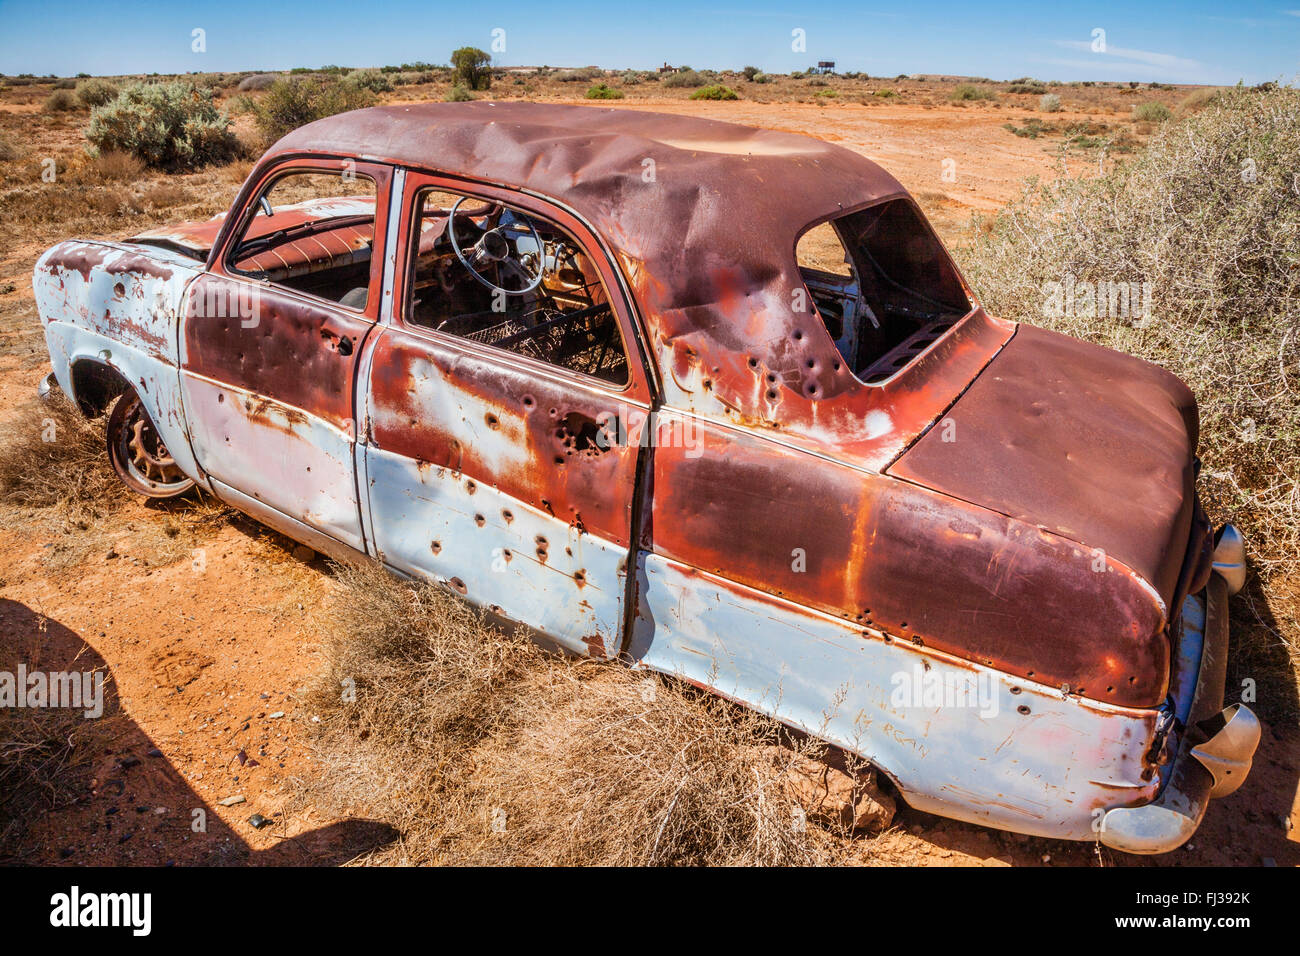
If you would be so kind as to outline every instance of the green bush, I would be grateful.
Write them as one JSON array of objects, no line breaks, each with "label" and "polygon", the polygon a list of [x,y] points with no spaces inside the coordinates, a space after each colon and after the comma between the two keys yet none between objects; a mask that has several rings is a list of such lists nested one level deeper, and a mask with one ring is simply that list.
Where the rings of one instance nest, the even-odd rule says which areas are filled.
[{"label": "green bush", "polygon": [[452,52],[451,59],[454,75],[454,85],[460,85],[472,90],[489,90],[491,81],[490,55],[480,49],[472,47],[462,47]]},{"label": "green bush", "polygon": [[761,72],[757,67],[747,65],[743,68],[742,72],[746,79],[750,81],[753,81],[755,77]]},{"label": "green bush", "polygon": [[151,166],[168,170],[191,169],[210,163],[228,161],[239,153],[240,146],[230,129],[230,118],[215,107],[211,90],[197,87],[188,81],[147,84],[136,83],[125,87],[114,100],[93,109],[85,136],[100,151],[119,151],[131,154]]},{"label": "green bush", "polygon": [[893,98],[898,95],[895,90],[888,88],[877,90],[872,95],[879,98]]},{"label": "green bush", "polygon": [[690,95],[690,100],[735,100],[739,98],[735,92],[726,86],[718,85],[712,85],[698,89]]},{"label": "green bush", "polygon": [[253,74],[242,79],[238,84],[236,88],[238,92],[245,92],[260,91],[268,89],[277,81],[278,77],[276,74]]},{"label": "green bush", "polygon": [[79,82],[76,87],[76,95],[83,105],[88,108],[100,106],[116,98],[120,89],[114,84],[106,80],[94,78],[90,78]]},{"label": "green bush", "polygon": [[374,93],[391,92],[394,88],[393,83],[389,76],[382,72],[370,69],[372,70],[360,70],[350,74],[345,78],[347,82],[359,88]]},{"label": "green bush", "polygon": [[80,104],[74,92],[67,89],[56,89],[45,99],[44,108],[46,112],[63,112],[77,109]]},{"label": "green bush", "polygon": [[1039,101],[1039,110],[1042,112],[1059,112],[1062,108],[1060,97],[1056,94],[1049,93],[1042,96]]},{"label": "green bush", "polygon": [[294,129],[321,118],[372,105],[376,97],[372,92],[350,81],[315,75],[285,77],[275,81],[260,100],[248,104],[264,140],[268,145]]},{"label": "green bush", "polygon": [[474,100],[475,98],[472,92],[463,84],[457,83],[452,86],[445,97],[445,101],[450,102],[464,102]]},{"label": "green bush", "polygon": [[704,80],[696,71],[689,69],[683,69],[675,73],[670,74],[662,81],[662,85],[667,88],[691,88],[703,86]]},{"label": "green bush", "polygon": [[599,83],[594,85],[587,89],[585,96],[588,99],[619,99],[624,98],[624,93],[620,90],[609,87],[603,83]]},{"label": "green bush", "polygon": [[762,72],[758,72],[751,78],[753,83],[760,84],[766,84],[771,82],[771,77],[767,74]]},{"label": "green bush", "polygon": [[1134,106],[1132,111],[1134,120],[1144,122],[1161,123],[1170,118],[1171,113],[1170,109],[1162,103],[1156,102],[1141,103]]},{"label": "green bush", "polygon": [[996,95],[990,91],[971,84],[958,84],[950,95],[950,99],[956,101],[968,101],[991,100],[996,99]]},{"label": "green bush", "polygon": [[54,84],[52,88],[55,90],[73,90],[77,86],[75,79],[69,78],[58,79]]},{"label": "green bush", "polygon": [[1031,80],[1018,80],[1011,83],[1007,88],[1007,93],[1020,94],[1045,94],[1048,88],[1043,84],[1039,82]]}]

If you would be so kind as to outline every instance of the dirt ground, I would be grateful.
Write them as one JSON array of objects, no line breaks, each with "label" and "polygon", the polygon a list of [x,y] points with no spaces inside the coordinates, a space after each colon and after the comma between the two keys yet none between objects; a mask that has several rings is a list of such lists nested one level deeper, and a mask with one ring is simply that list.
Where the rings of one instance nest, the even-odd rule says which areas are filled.
[{"label": "dirt ground", "polygon": [[[14,512],[0,517],[0,669],[14,669],[18,660],[47,669],[106,669],[112,685],[106,731],[92,741],[86,790],[33,822],[20,862],[89,864],[166,863],[333,864],[352,859],[392,837],[382,823],[330,819],[293,801],[294,779],[314,773],[306,737],[313,717],[298,700],[303,685],[319,667],[317,613],[333,583],[325,563],[242,517],[197,526],[179,509],[132,502],[106,527],[76,528],[30,520]],[[0,94],[0,132],[18,145],[20,156],[0,166],[0,422],[12,422],[48,368],[31,297],[30,274],[35,257],[51,243],[74,235],[125,236],[157,223],[212,214],[231,199],[249,165],[171,177],[149,172],[121,182],[99,182],[83,164],[80,134],[86,114],[47,114],[39,108],[43,97],[28,86]],[[705,116],[812,135],[849,147],[880,163],[915,193],[947,242],[960,242],[972,213],[992,211],[1017,195],[1026,177],[1090,174],[1105,160],[1087,149],[1060,157],[1061,138],[1019,136],[1004,128],[1033,116],[1017,100],[971,105],[937,102],[818,104],[788,100],[717,102],[647,96],[607,105]],[[875,841],[867,858],[880,865],[1300,865],[1297,731],[1274,727],[1267,730],[1251,778],[1241,792],[1211,805],[1204,826],[1189,846],[1165,857],[1144,860],[1085,845],[1016,836],[903,810],[893,830]],[[1088,91],[1093,101],[1071,104],[1051,122],[1114,123],[1127,102],[1117,92],[1110,103]],[[43,157],[56,157],[63,185],[43,185],[39,173]],[[255,813],[272,822],[259,830],[248,821]],[[402,87],[393,99],[416,98]],[[177,539],[160,547],[159,534]]]}]

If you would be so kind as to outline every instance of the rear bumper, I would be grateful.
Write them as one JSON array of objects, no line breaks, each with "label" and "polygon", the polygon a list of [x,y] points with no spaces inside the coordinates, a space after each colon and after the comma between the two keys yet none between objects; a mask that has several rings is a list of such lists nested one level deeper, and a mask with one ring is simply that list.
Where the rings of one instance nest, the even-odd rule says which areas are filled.
[{"label": "rear bumper", "polygon": [[[1179,650],[1181,665],[1191,670],[1171,687],[1178,712],[1179,683],[1190,683],[1191,673],[1196,675],[1185,717],[1176,722],[1177,750],[1167,772],[1163,789],[1155,800],[1143,806],[1112,808],[1101,819],[1099,837],[1103,845],[1134,854],[1156,854],[1171,851],[1185,843],[1199,826],[1211,798],[1230,794],[1245,781],[1260,737],[1260,723],[1250,710],[1239,703],[1223,709],[1228,641],[1228,582],[1216,571],[1202,593],[1186,598],[1183,610],[1183,632]],[[1194,655],[1200,659],[1194,663],[1186,658]]]}]

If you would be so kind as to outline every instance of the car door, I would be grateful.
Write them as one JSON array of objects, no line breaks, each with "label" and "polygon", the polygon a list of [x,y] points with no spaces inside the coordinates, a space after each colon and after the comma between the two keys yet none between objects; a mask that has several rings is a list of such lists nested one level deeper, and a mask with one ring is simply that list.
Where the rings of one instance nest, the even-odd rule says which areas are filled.
[{"label": "car door", "polygon": [[[597,240],[575,218],[534,197],[407,172],[393,313],[374,340],[365,367],[365,491],[373,551],[387,564],[406,573],[439,581],[495,614],[524,624],[576,653],[608,658],[618,654],[624,628],[629,550],[635,535],[640,442],[650,407],[650,386],[626,293]],[[477,254],[468,244],[494,220],[518,250],[537,250],[550,267],[534,298],[497,296],[469,277],[449,246],[449,221],[455,221],[470,260]],[[457,197],[467,200],[468,216],[450,216]]]},{"label": "car door", "polygon": [[359,356],[378,315],[391,170],[386,166],[334,159],[294,159],[269,167],[248,196],[247,206],[210,260],[209,270],[188,289],[181,332],[181,377],[184,406],[194,452],[215,493],[287,533],[329,551],[334,542],[365,551],[355,472],[355,387]]}]

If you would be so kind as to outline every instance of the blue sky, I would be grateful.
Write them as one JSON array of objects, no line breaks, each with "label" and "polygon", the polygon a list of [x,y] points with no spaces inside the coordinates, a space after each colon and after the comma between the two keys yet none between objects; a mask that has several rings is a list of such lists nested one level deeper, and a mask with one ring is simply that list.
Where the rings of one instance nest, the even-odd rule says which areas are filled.
[{"label": "blue sky", "polygon": [[[749,63],[777,73],[805,67],[819,59],[835,59],[840,70],[860,70],[876,75],[935,72],[1009,78],[1133,80],[1225,84],[1273,79],[1292,83],[1300,69],[1300,0],[1172,3],[1110,2],[1070,5],[1036,2],[870,2],[763,0],[550,0],[445,3],[434,0],[361,3],[319,0],[289,2],[140,0],[42,3],[0,0],[0,72],[44,74],[227,71],[335,64],[361,66],[421,60],[443,64],[454,47],[468,44],[491,50],[494,30],[504,30],[504,49],[493,56],[498,64],[651,68],[666,60],[698,67],[737,68]],[[203,29],[206,52],[192,51],[194,29]],[[804,30],[805,52],[792,50],[794,30]],[[1094,30],[1105,30],[1105,52],[1094,50]]]}]

